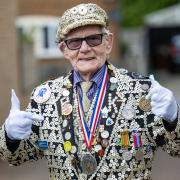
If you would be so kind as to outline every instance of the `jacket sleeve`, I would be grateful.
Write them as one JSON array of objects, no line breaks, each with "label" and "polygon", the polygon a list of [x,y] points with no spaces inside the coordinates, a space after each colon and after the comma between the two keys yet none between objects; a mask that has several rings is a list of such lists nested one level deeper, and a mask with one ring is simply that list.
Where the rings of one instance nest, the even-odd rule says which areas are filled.
[{"label": "jacket sleeve", "polygon": [[[17,166],[27,161],[35,161],[43,157],[43,151],[40,150],[36,145],[36,143],[39,138],[39,129],[40,123],[35,121],[32,126],[32,132],[30,136],[26,139],[16,142],[12,142],[7,139],[7,136],[5,130],[4,123],[0,129],[0,155],[1,159],[5,160],[9,162],[9,164]],[[41,113],[41,106],[39,105],[31,98],[31,100],[26,110],[27,111],[39,114]]]}]

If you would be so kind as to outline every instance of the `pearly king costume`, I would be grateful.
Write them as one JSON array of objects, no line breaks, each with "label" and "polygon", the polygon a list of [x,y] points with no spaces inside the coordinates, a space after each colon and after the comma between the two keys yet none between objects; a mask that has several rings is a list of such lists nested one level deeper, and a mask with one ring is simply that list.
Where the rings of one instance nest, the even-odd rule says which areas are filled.
[{"label": "pearly king costume", "polygon": [[[27,161],[35,161],[43,157],[47,159],[51,180],[65,180],[70,179],[77,180],[118,179],[151,179],[151,174],[152,164],[155,153],[160,147],[165,151],[172,156],[179,156],[180,136],[179,127],[180,129],[180,119],[178,119],[177,125],[172,127],[160,118],[152,114],[149,102],[144,99],[149,90],[151,83],[149,79],[138,74],[134,73],[129,73],[124,69],[118,69],[107,63],[108,71],[108,78],[104,102],[98,119],[98,123],[90,150],[88,149],[84,139],[80,117],[77,91],[72,87],[73,79],[72,73],[65,77],[61,77],[57,79],[48,81],[35,89],[32,94],[31,101],[26,111],[33,112],[44,115],[44,121],[40,122],[38,121],[34,123],[32,128],[33,132],[28,139],[21,141],[17,150],[13,153],[8,150],[6,143],[4,127],[0,130],[1,136],[0,153],[3,158],[8,160],[11,165],[19,165]],[[95,102],[90,109],[90,117],[94,107],[96,110]]]}]

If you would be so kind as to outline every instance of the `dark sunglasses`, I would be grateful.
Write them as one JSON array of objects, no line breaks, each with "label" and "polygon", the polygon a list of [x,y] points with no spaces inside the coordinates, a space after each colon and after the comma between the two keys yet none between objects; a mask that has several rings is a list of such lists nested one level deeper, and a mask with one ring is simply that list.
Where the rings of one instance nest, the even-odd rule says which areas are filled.
[{"label": "dark sunglasses", "polygon": [[96,34],[87,36],[83,38],[76,38],[68,39],[64,40],[65,43],[70,50],[76,50],[80,49],[83,41],[87,41],[86,42],[90,47],[94,47],[100,45],[102,43],[102,39],[105,34],[106,36],[106,33],[102,33],[100,34]]}]

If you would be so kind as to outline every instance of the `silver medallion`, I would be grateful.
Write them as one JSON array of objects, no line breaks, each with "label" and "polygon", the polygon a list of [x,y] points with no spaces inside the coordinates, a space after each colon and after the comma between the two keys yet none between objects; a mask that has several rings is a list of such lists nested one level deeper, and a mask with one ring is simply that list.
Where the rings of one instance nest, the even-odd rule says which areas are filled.
[{"label": "silver medallion", "polygon": [[124,160],[129,161],[132,157],[132,155],[131,151],[125,150],[124,150],[122,154]]},{"label": "silver medallion", "polygon": [[122,111],[122,115],[125,119],[130,120],[134,118],[135,116],[135,112],[134,108],[130,105],[126,104]]},{"label": "silver medallion", "polygon": [[97,162],[95,158],[95,157],[90,154],[87,154],[83,155],[83,156],[81,160],[81,165],[83,173],[83,174],[90,175],[91,175],[96,171],[97,167]]},{"label": "silver medallion", "polygon": [[147,84],[143,84],[142,83],[141,88],[145,91],[149,90],[150,86]]},{"label": "silver medallion", "polygon": [[107,139],[109,136],[109,132],[107,130],[103,130],[101,133],[101,137],[104,139]]}]

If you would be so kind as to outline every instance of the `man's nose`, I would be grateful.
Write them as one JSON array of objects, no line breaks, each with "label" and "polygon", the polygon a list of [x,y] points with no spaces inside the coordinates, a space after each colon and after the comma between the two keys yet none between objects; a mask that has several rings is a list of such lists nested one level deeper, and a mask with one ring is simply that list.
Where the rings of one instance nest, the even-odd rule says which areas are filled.
[{"label": "man's nose", "polygon": [[80,50],[81,51],[86,51],[90,49],[90,47],[84,39],[82,42],[82,44]]}]

